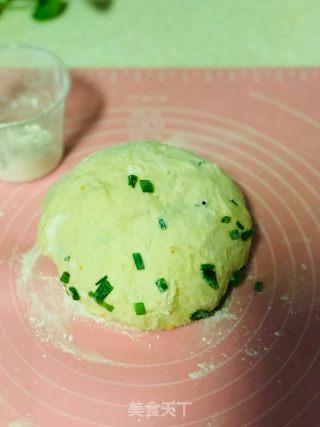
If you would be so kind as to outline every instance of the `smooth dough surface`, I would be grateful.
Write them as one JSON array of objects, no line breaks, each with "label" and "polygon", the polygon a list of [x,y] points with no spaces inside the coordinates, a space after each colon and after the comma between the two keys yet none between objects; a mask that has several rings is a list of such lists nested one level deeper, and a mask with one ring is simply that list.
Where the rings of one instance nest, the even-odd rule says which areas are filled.
[{"label": "smooth dough surface", "polygon": [[[232,180],[215,165],[196,156],[187,151],[157,142],[144,141],[119,145],[94,153],[80,163],[50,188],[46,197],[42,216],[39,226],[39,240],[41,252],[53,260],[60,276],[64,271],[70,274],[69,286],[75,287],[81,299],[74,303],[82,303],[89,312],[128,326],[146,330],[168,329],[191,322],[191,314],[200,309],[213,310],[225,292],[233,273],[241,268],[246,262],[252,238],[243,241],[236,220],[247,230],[251,228],[251,221],[242,193]],[[106,275],[113,289],[104,301],[114,307],[111,313],[87,294],[96,290],[95,284]],[[214,264],[219,288],[213,289],[201,274],[200,268],[201,264]],[[128,176],[133,174],[141,180],[150,180],[154,187],[154,193],[142,192],[139,180],[134,188],[128,184]],[[141,253],[145,269],[137,270],[132,253]],[[154,282],[163,277],[169,288],[161,293]],[[134,304],[143,301],[146,313],[142,315],[135,314]],[[233,241],[229,231],[237,229],[241,236]],[[167,228],[163,230],[158,223],[160,218],[164,220]],[[232,217],[229,223],[220,222],[224,216]]]}]

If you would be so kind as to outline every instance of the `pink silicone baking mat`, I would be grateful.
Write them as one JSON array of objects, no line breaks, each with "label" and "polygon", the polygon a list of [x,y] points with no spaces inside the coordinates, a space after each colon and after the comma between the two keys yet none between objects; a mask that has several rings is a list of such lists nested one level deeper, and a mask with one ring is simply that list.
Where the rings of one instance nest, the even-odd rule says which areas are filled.
[{"label": "pink silicone baking mat", "polygon": [[[270,427],[299,426],[314,427],[320,425],[320,349],[319,244],[320,70],[314,69],[209,70],[77,70],[73,72],[73,85],[66,114],[66,155],[60,166],[49,176],[32,183],[17,185],[0,182],[0,426],[78,427],[101,426],[145,426]],[[186,148],[218,164],[238,182],[246,195],[257,229],[244,283],[233,290],[223,309],[211,318],[169,331],[149,333],[139,333],[99,323],[81,311],[78,303],[66,298],[56,281],[54,267],[36,254],[36,232],[43,199],[48,187],[75,164],[93,151],[133,139],[156,139]],[[260,293],[254,291],[255,280],[263,281],[264,287]]]}]

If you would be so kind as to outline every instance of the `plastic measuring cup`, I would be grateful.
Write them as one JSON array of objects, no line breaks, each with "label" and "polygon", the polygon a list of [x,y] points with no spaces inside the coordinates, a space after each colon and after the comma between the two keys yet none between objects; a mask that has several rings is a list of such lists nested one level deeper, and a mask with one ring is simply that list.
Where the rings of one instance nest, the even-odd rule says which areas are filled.
[{"label": "plastic measuring cup", "polygon": [[65,102],[70,86],[70,80],[68,72],[64,64],[53,54],[45,50],[27,45],[14,44],[0,47],[0,180],[15,182],[31,181],[39,178],[47,174],[57,166],[63,156],[63,122]]}]

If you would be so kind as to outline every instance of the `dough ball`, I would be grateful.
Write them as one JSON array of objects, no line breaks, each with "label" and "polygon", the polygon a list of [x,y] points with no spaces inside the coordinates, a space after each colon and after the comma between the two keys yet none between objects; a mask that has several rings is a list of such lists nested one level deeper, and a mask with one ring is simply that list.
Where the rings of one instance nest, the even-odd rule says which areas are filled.
[{"label": "dough ball", "polygon": [[242,193],[232,180],[215,165],[196,156],[187,151],[156,142],[144,141],[119,145],[94,153],[80,163],[50,188],[45,200],[43,213],[39,226],[39,240],[41,252],[50,258],[56,265],[62,284],[73,298],[90,312],[125,325],[145,330],[169,329],[208,315],[218,304],[225,292],[234,272],[238,271],[246,262],[251,242],[252,224]]}]

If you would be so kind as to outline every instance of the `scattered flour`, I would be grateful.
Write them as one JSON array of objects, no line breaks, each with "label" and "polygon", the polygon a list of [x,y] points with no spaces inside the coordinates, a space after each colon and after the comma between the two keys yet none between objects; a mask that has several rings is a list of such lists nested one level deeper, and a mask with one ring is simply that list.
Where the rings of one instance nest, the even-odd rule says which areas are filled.
[{"label": "scattered flour", "polygon": [[7,427],[32,427],[33,425],[29,420],[23,419],[16,419],[8,424]]},{"label": "scattered flour", "polygon": [[[229,302],[231,301],[226,301],[225,305],[219,310],[214,313],[214,315],[203,320],[204,328],[202,334],[202,340],[205,341],[212,340],[212,333],[217,330],[217,325],[219,324],[225,328],[230,329],[230,326],[233,326],[235,322],[238,318],[236,314],[230,312],[229,307]],[[222,331],[217,331],[219,336],[223,335]]]},{"label": "scattered flour", "polygon": [[[71,325],[78,321],[90,321],[115,332],[123,334],[136,341],[145,333],[131,328],[127,328],[99,317],[92,315],[85,310],[81,304],[77,304],[66,294],[57,277],[46,273],[41,267],[42,256],[36,244],[29,252],[17,256],[14,264],[17,276],[17,293],[19,297],[26,305],[26,318],[35,336],[42,342],[51,344],[65,352],[73,354],[77,358],[97,363],[120,365],[126,365],[122,358],[118,361],[110,360],[102,355],[90,350],[84,350],[77,343],[77,338],[71,330]],[[229,300],[222,308],[209,318],[202,320],[201,324],[202,328],[199,339],[199,344],[214,347],[236,324],[238,316],[229,310]],[[199,369],[189,374],[190,378],[195,379],[202,378],[217,368],[219,364],[209,362],[196,365]],[[229,356],[224,352],[222,357],[225,359]],[[150,343],[147,348],[153,348]],[[157,333],[156,338],[161,338]],[[43,358],[48,357],[44,353]]]},{"label": "scattered flour", "polygon": [[212,347],[223,339],[223,338],[234,326],[239,316],[229,311],[229,300],[227,300],[224,306],[219,310],[215,312],[213,316],[202,320],[202,324],[201,341],[207,345]]},{"label": "scattered flour", "polygon": [[258,357],[260,356],[260,352],[258,350],[251,348],[246,348],[245,350],[245,354],[250,357]]},{"label": "scattered flour", "polygon": [[[229,305],[230,300],[227,300],[224,306],[220,310],[216,311],[214,315],[208,318],[202,320],[203,329],[201,339],[201,341],[212,348],[233,328],[238,318],[236,314],[230,312]],[[203,362],[196,365],[199,369],[189,373],[188,376],[194,380],[202,378],[206,376],[218,368],[221,362],[211,363],[213,362]],[[221,353],[221,354],[225,360],[229,356],[225,353]],[[190,352],[191,356],[194,352]]]},{"label": "scattered flour", "polygon": [[217,367],[218,365],[211,363],[198,363],[197,365],[199,369],[199,370],[189,373],[189,377],[192,379],[199,379],[206,376],[210,373],[214,371]]},{"label": "scattered flour", "polygon": [[[90,320],[95,322],[102,326],[125,335],[135,340],[142,335],[142,332],[127,328],[101,318],[92,315],[85,310],[81,304],[77,304],[66,294],[57,277],[50,276],[45,274],[40,274],[39,268],[37,264],[41,256],[36,244],[32,250],[18,257],[16,264],[17,276],[17,293],[19,297],[27,306],[27,320],[35,336],[43,342],[52,344],[56,347],[81,359],[97,363],[126,365],[125,363],[110,360],[99,354],[93,352],[85,351],[75,344],[74,336],[69,331],[70,325],[77,320]],[[44,353],[43,358],[47,357]]]},{"label": "scattered flour", "polygon": [[203,336],[202,339],[202,341],[206,343],[207,345],[211,345],[212,344],[212,340],[208,339],[207,337]]}]

